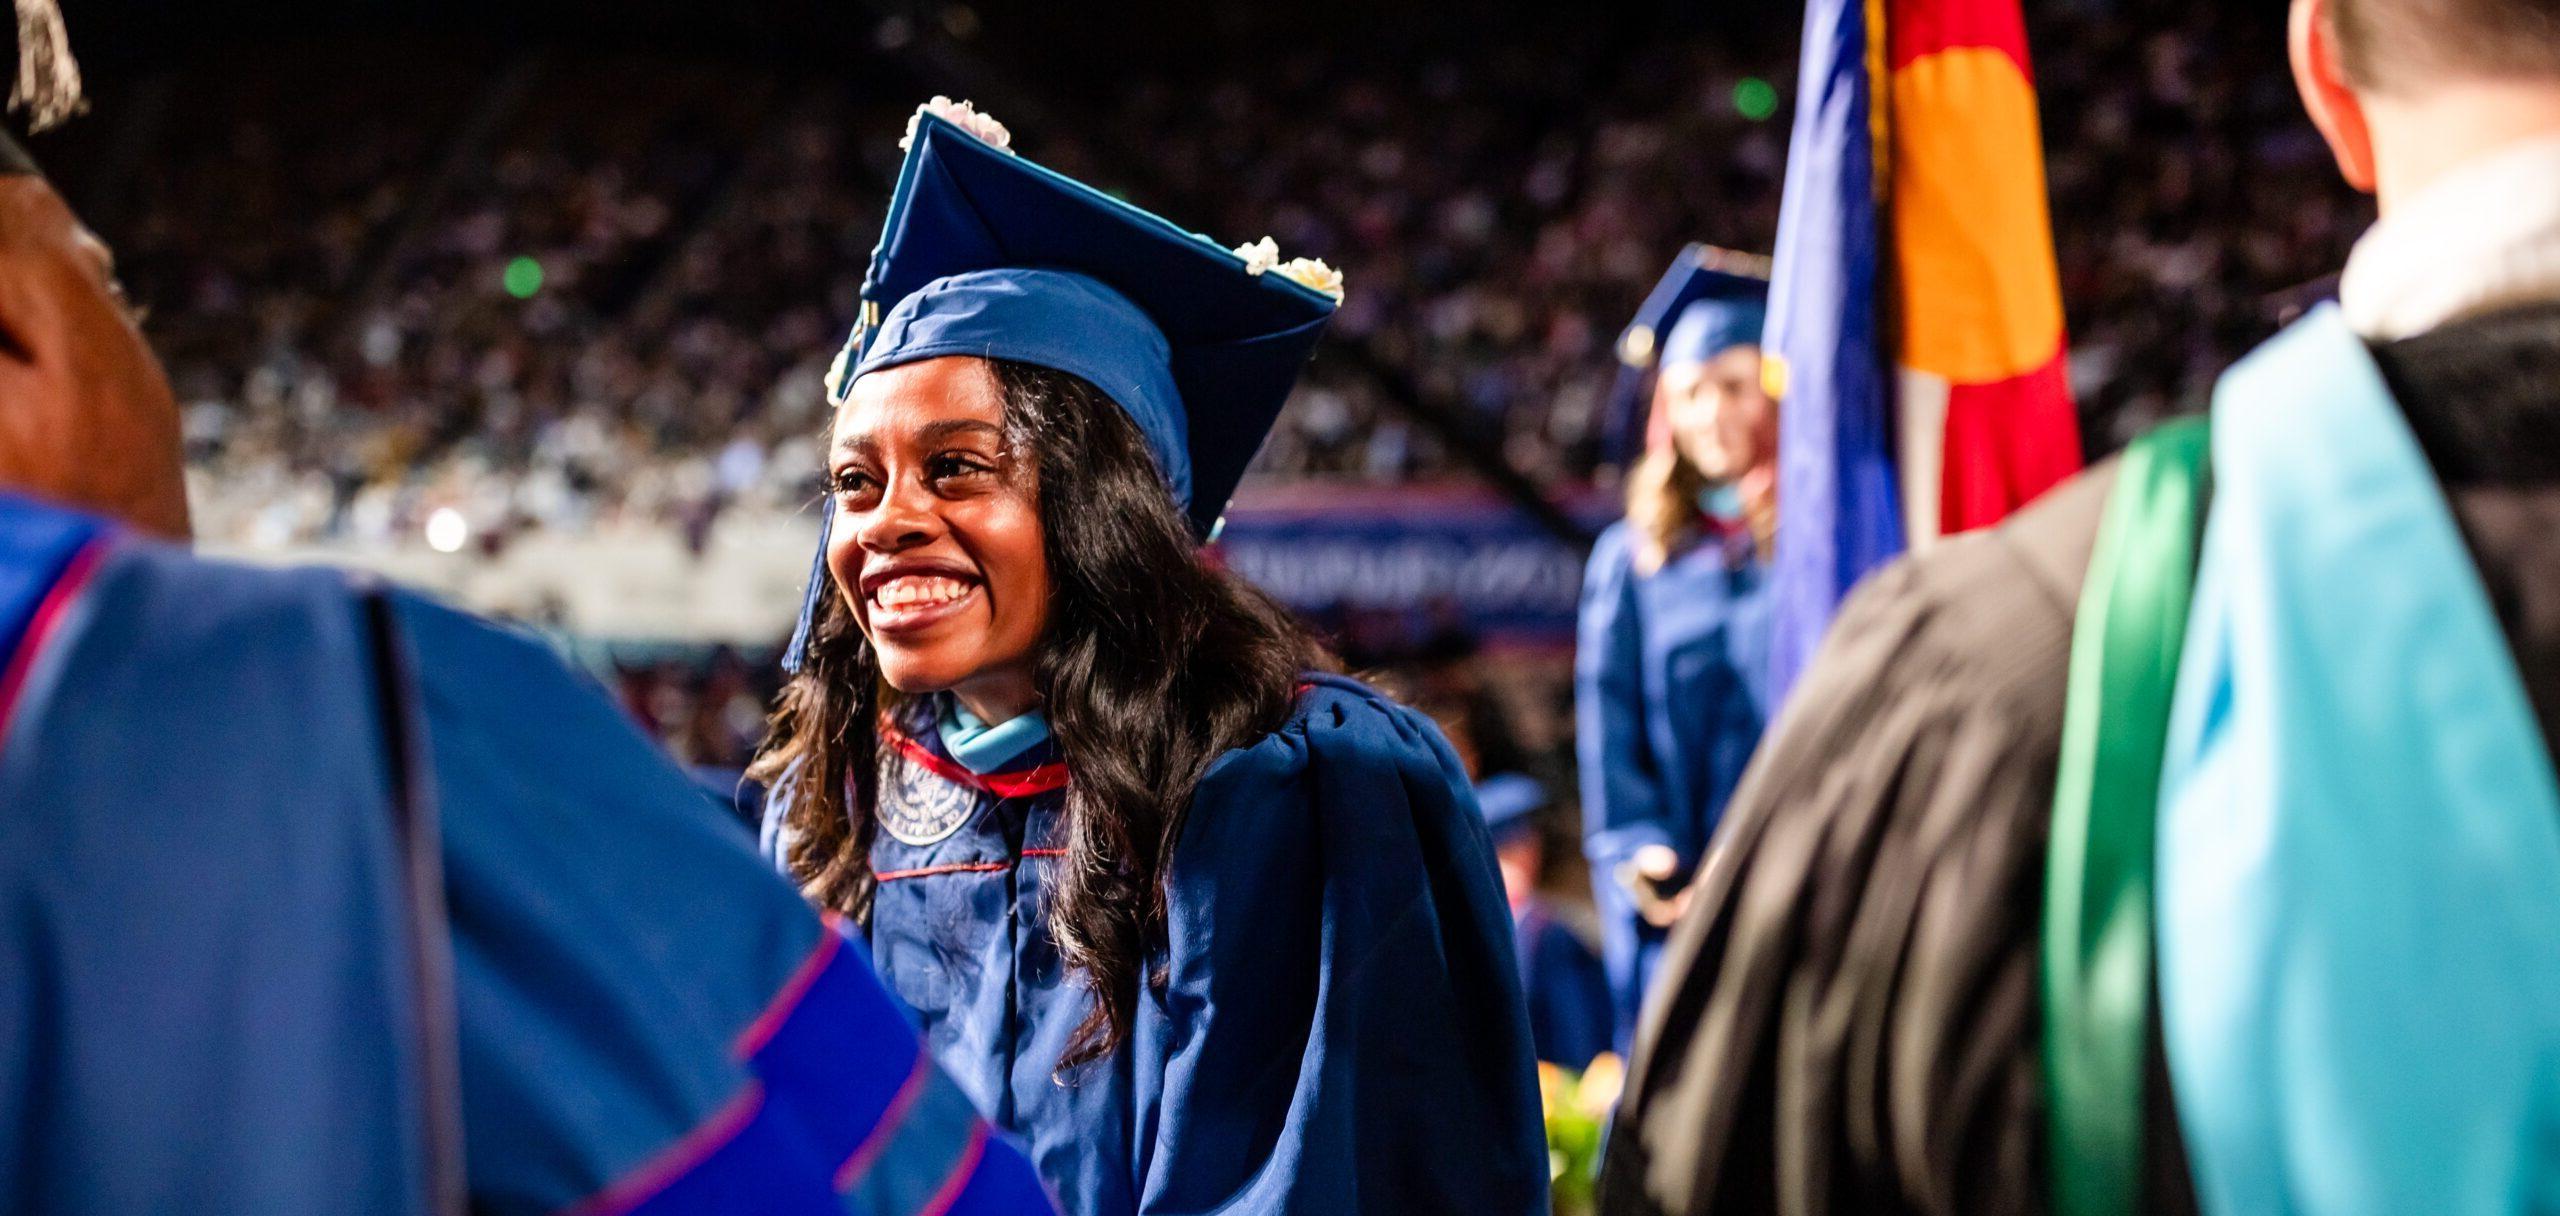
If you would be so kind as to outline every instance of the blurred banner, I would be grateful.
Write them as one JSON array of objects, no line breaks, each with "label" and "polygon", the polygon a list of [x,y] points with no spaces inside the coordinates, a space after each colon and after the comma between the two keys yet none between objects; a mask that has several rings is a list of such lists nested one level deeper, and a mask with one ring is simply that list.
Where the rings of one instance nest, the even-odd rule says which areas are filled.
[{"label": "blurred banner", "polygon": [[1766,344],[1770,387],[1782,395],[1773,688],[1781,698],[1817,645],[1840,599],[1858,578],[1909,545],[1996,521],[2081,467],[2081,450],[2064,368],[2065,340],[2030,62],[2017,0],[1809,0]]},{"label": "blurred banner", "polygon": [[[1489,643],[1545,645],[1571,643],[1585,555],[1558,540],[1501,496],[1472,485],[1370,489],[1302,484],[1247,489],[1230,510],[1218,543],[1230,567],[1336,637],[1360,644],[1364,632],[1396,635],[1379,642],[1420,645],[1436,632],[1462,631]],[[1616,500],[1595,495],[1571,512],[1596,530],[1614,517]]]}]

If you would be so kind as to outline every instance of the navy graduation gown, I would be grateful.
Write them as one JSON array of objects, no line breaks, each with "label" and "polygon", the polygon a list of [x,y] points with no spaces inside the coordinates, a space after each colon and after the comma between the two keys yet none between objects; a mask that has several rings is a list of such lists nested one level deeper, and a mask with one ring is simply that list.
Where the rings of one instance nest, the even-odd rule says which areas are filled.
[{"label": "navy graduation gown", "polygon": [[1664,932],[1643,922],[1614,871],[1646,844],[1666,845],[1678,855],[1684,872],[1694,867],[1759,739],[1767,712],[1769,615],[1764,564],[1732,558],[1718,542],[1693,545],[1648,576],[1636,572],[1632,526],[1622,521],[1602,533],[1588,562],[1580,608],[1576,661],[1577,756],[1588,862],[1601,915],[1604,958],[1616,1004],[1615,1047],[1626,1053],[1645,987],[1663,946]]},{"label": "navy graduation gown", "polygon": [[1538,1059],[1580,1071],[1612,1045],[1613,1001],[1601,962],[1573,929],[1559,921],[1544,901],[1533,898],[1513,907],[1518,958]]},{"label": "navy graduation gown", "polygon": [[355,586],[336,572],[243,570],[128,538],[71,513],[0,495],[0,1065],[0,1210],[35,1212],[441,1212],[458,1191],[483,1212],[1009,1212],[1046,1209],[1035,1178],[936,1069],[852,942],[823,924],[608,701],[538,644],[409,596]]},{"label": "navy graduation gown", "polygon": [[1446,1212],[1509,1214],[1545,1211],[1547,1168],[1527,1019],[1493,853],[1458,761],[1428,721],[1350,680],[1316,676],[1283,728],[1216,761],[1197,790],[1170,869],[1167,944],[1147,962],[1168,982],[1141,995],[1130,1039],[1112,1056],[1062,1077],[1054,1066],[1090,1005],[1080,982],[1064,973],[1042,917],[1042,888],[1056,851],[1067,774],[1047,742],[984,777],[953,762],[928,721],[886,735],[871,938],[884,978],[920,1015],[935,1053],[990,1118],[1019,1134],[1067,1210],[1088,1216],[1143,1212],[1322,1213],[1328,1216]]}]

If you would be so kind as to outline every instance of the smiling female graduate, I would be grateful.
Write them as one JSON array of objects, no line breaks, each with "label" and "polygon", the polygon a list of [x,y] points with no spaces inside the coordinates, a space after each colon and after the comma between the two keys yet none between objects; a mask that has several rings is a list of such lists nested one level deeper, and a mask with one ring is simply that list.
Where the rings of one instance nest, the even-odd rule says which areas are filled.
[{"label": "smiling female graduate", "polygon": [[1768,285],[1764,259],[1692,244],[1675,260],[1619,342],[1628,369],[1612,412],[1645,438],[1646,451],[1629,472],[1629,516],[1600,535],[1588,563],[1579,612],[1576,663],[1577,755],[1592,885],[1601,914],[1604,958],[1616,1004],[1615,1047],[1631,1050],[1639,1011],[1683,892],[1759,739],[1767,715],[1768,555],[1775,534],[1776,405],[1761,387],[1759,342]]},{"label": "smiling female graduate", "polygon": [[940,103],[919,114],[864,293],[864,317],[838,366],[827,531],[762,773],[774,784],[765,844],[815,900],[863,922],[882,975],[919,1016],[934,1052],[990,1119],[1019,1133],[1068,1210],[1092,1216],[1139,1212],[1520,1213],[1544,1211],[1547,1173],[1527,1022],[1498,872],[1459,761],[1428,720],[1352,680],[1319,673],[1320,651],[1283,611],[1200,550],[1336,304],[1336,279],[1319,262],[1279,265],[1268,241],[1234,252],[1013,155],[991,119]]}]

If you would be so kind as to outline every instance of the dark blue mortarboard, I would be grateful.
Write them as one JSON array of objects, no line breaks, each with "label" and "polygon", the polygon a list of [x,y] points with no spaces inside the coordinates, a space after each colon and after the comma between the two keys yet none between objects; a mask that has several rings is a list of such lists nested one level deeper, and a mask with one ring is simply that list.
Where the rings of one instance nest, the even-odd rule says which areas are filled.
[{"label": "dark blue mortarboard", "polygon": [[[1336,303],[1333,297],[1278,273],[1253,273],[1240,253],[982,140],[934,113],[919,114],[862,293],[863,317],[839,359],[846,372],[833,387],[837,403],[862,373],[942,355],[964,354],[1021,361],[1078,375],[1112,397],[1136,423],[1197,534],[1207,538],[1272,425]],[[819,551],[785,667],[797,670],[816,605],[828,587],[823,526]]]},{"label": "dark blue mortarboard", "polygon": [[1549,804],[1545,788],[1534,778],[1518,773],[1505,773],[1486,778],[1475,785],[1474,790],[1483,819],[1491,836],[1497,844],[1517,838],[1536,827],[1534,815]]},{"label": "dark blue mortarboard", "polygon": [[1172,371],[1168,338],[1130,298],[1088,275],[1057,269],[1000,267],[938,277],[898,301],[872,333],[847,382],[871,371],[946,355],[999,357],[1070,372],[1094,384],[1121,406],[1138,427],[1178,504],[1190,504],[1192,468],[1183,398]]},{"label": "dark blue mortarboard", "polygon": [[1704,361],[1733,346],[1759,342],[1768,291],[1770,259],[1695,243],[1684,248],[1649,294],[1616,346],[1621,368],[1611,396],[1604,439],[1607,457],[1621,463],[1639,449],[1646,438],[1653,374],[1660,368]]}]

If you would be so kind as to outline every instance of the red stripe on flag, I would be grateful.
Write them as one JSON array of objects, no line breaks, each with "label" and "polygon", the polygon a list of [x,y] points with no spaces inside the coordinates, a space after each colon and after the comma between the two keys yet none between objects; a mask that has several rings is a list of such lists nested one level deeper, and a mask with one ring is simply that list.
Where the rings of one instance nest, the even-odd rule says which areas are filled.
[{"label": "red stripe on flag", "polygon": [[2005,52],[2016,64],[2021,74],[2032,79],[2031,62],[2020,8],[2016,0],[1889,0],[1886,22],[1887,70],[1896,70],[1926,55],[1957,47],[1985,47]]},{"label": "red stripe on flag", "polygon": [[1943,433],[1941,527],[1948,534],[1993,524],[2081,469],[2082,457],[2075,410],[2068,389],[2063,355],[2058,352],[2042,366],[2015,377],[1991,383],[1950,385]]}]

